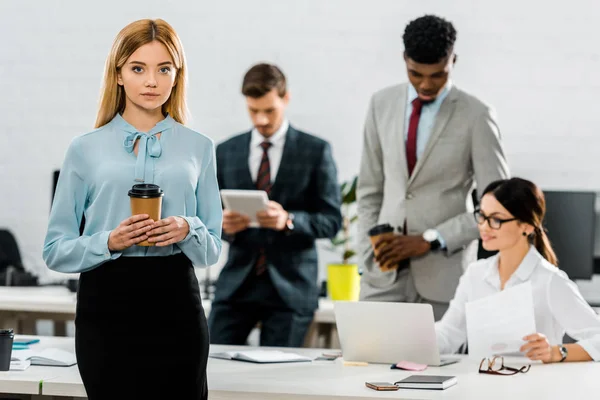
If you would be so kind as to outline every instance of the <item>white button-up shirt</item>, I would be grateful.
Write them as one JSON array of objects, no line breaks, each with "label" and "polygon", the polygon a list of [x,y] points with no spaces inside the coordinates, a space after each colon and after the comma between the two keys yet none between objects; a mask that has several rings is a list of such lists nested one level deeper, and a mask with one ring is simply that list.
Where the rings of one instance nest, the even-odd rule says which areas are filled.
[{"label": "white button-up shirt", "polygon": [[255,183],[256,181],[264,150],[262,149],[261,144],[265,141],[271,142],[271,146],[268,150],[271,182],[274,182],[281,162],[287,132],[290,125],[286,118],[280,127],[271,137],[267,139],[260,134],[257,129],[253,129],[251,135],[249,158],[249,167],[252,178]]},{"label": "white button-up shirt", "polygon": [[[565,273],[544,259],[533,245],[517,269],[505,284],[505,289],[529,281],[531,282],[533,293],[535,322],[538,333],[545,334],[551,345],[561,344],[565,333],[577,341],[595,362],[600,360],[600,318],[583,298],[574,282],[570,280]],[[470,265],[461,278],[453,299],[448,310],[440,321],[436,323],[437,339],[440,353],[455,353],[467,340],[466,317],[466,303],[473,301],[501,292],[498,265],[498,254],[487,259],[478,261]]]}]

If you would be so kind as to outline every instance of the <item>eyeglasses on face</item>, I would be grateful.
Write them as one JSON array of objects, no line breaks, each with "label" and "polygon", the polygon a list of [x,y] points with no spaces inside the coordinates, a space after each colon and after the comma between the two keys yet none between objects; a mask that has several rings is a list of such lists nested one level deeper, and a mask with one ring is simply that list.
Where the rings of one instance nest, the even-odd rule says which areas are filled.
[{"label": "eyeglasses on face", "polygon": [[497,375],[504,375],[508,376],[513,375],[520,373],[527,373],[532,365],[527,365],[520,368],[509,367],[504,365],[504,358],[500,356],[496,356],[491,359],[485,358],[481,361],[479,368],[479,373],[483,373]]},{"label": "eyeglasses on face", "polygon": [[503,223],[509,222],[517,220],[517,218],[501,219],[496,217],[486,216],[479,210],[474,210],[474,218],[478,225],[482,225],[487,221],[489,227],[496,230],[500,229]]}]

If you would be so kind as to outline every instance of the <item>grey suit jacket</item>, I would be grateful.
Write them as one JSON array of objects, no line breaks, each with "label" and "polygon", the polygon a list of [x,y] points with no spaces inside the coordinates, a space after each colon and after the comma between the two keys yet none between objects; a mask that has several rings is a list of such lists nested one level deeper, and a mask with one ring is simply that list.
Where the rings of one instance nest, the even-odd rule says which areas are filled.
[{"label": "grey suit jacket", "polygon": [[362,259],[361,300],[401,301],[402,297],[399,291],[398,271],[382,272],[373,260],[373,253],[367,235],[367,230],[380,223],[389,223],[395,227],[401,227],[406,219],[408,235],[419,235],[429,228],[437,229],[446,243],[446,251],[430,252],[421,257],[411,259],[411,271],[417,291],[424,299],[448,303],[453,296],[465,264],[475,260],[463,258],[463,251],[478,238],[477,226],[471,213],[467,212],[470,194],[474,185],[482,190],[493,180],[508,178],[509,172],[500,140],[500,134],[492,109],[478,99],[453,86],[441,106],[423,155],[419,158],[412,175],[408,177],[404,135],[405,110],[408,83],[404,83],[381,90],[372,96],[365,125],[363,149],[357,192],[358,202],[360,246],[359,253]]}]

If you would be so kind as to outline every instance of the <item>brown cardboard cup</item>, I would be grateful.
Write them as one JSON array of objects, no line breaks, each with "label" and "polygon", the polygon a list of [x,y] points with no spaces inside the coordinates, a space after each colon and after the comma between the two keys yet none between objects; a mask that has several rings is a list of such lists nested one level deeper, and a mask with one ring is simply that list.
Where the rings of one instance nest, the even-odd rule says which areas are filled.
[{"label": "brown cardboard cup", "polygon": [[[375,248],[376,243],[383,238],[387,237],[391,238],[395,236],[394,229],[391,225],[386,223],[378,225],[370,229],[368,233],[371,241],[375,256],[379,254],[379,250]],[[384,264],[379,266],[382,271],[389,271],[397,268],[399,266],[389,263]]]},{"label": "brown cardboard cup", "polygon": [[[161,215],[163,191],[158,185],[150,184],[135,184],[128,193],[130,201],[132,215],[144,214],[148,214],[150,219],[156,221],[160,220]],[[137,246],[153,246],[154,244],[147,241],[139,242]]]}]

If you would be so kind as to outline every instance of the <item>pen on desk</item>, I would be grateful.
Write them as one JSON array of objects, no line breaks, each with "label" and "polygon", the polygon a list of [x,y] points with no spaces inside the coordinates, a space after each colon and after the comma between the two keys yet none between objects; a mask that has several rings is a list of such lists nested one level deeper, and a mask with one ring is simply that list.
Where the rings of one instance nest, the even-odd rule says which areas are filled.
[{"label": "pen on desk", "polygon": [[367,362],[355,361],[344,361],[343,364],[345,366],[368,366],[368,364]]}]

